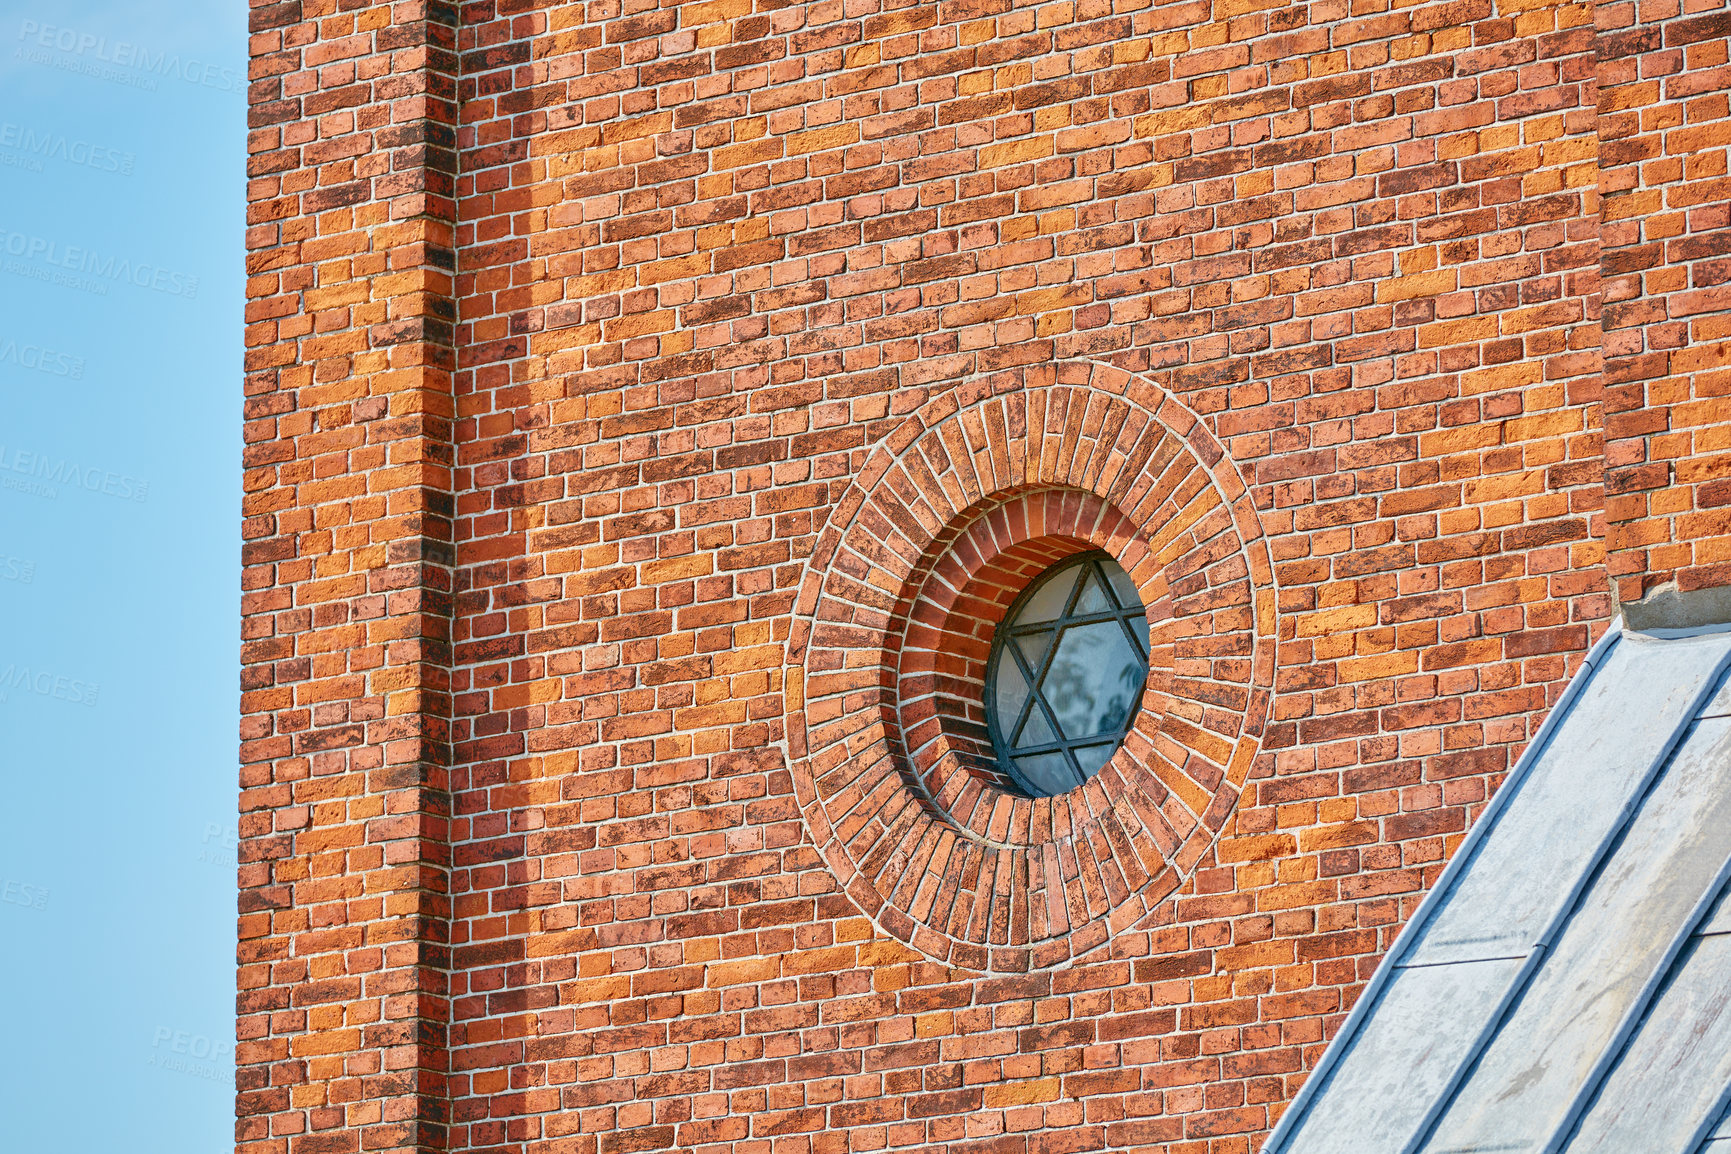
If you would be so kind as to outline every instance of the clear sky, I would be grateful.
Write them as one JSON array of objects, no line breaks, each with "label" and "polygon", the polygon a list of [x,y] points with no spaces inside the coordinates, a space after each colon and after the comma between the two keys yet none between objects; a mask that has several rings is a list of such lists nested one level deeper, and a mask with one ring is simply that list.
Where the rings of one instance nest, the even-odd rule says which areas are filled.
[{"label": "clear sky", "polygon": [[0,0],[0,784],[0,1149],[51,1154],[203,1154],[232,1146],[235,826],[246,7],[240,0]]}]

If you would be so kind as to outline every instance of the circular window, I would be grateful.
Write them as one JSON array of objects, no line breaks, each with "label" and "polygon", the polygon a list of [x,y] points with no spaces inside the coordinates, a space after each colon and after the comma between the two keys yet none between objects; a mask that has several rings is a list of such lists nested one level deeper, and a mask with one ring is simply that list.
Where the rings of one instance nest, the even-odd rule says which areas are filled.
[{"label": "circular window", "polygon": [[995,633],[986,673],[986,712],[992,744],[1002,770],[1033,796],[1055,796],[1075,788],[1099,771],[1122,741],[1141,697],[1149,673],[1149,627],[1145,608],[1128,573],[1105,552],[1092,552],[1065,560],[1045,571],[1020,595]]},{"label": "circular window", "polygon": [[[873,447],[833,505],[806,563],[788,631],[783,682],[787,768],[807,831],[844,901],[918,954],[962,971],[1008,975],[1145,950],[1230,823],[1242,790],[1269,774],[1290,726],[1262,749],[1276,669],[1278,596],[1255,502],[1225,447],[1179,401],[1109,365],[1040,362],[939,391]],[[1053,741],[1042,750],[1026,727],[1034,707]],[[1030,605],[1050,580],[1055,606]],[[1073,632],[1091,660],[1074,669]],[[1129,667],[1112,685],[1112,663]]]}]

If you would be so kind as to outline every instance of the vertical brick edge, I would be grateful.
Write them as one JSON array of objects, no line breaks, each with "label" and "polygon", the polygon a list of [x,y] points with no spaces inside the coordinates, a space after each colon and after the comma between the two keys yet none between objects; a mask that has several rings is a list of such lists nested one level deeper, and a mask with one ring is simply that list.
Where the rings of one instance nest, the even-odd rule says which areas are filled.
[{"label": "vertical brick edge", "polygon": [[454,559],[452,523],[456,9],[438,4],[292,0],[252,5],[249,107],[240,847],[238,948],[236,1150],[261,1154],[445,1149],[448,1117],[450,626]]}]

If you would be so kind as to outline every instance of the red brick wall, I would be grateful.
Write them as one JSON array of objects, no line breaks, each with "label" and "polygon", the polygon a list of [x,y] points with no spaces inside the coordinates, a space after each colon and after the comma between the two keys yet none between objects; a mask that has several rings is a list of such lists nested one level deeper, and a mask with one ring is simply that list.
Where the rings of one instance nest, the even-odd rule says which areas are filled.
[{"label": "red brick wall", "polygon": [[[1618,388],[1685,372],[1699,399],[1715,386],[1707,369],[1625,370],[1664,327],[1599,296],[1602,186],[1609,285],[1636,277],[1618,180],[1648,181],[1598,125],[1638,99],[1671,110],[1694,63],[1666,73],[1677,92],[1616,97],[1619,61],[1663,54],[1665,44],[1607,52],[1590,4],[986,3],[470,3],[455,14],[306,0],[255,9],[240,1139],[250,1150],[775,1151],[1160,1149],[1235,1154],[1255,1149],[1468,824],[1611,615],[1605,541],[1661,517],[1669,540],[1713,541],[1664,505],[1604,513],[1604,492],[1678,498],[1623,474],[1663,450],[1695,468],[1725,415],[1673,406],[1666,429],[1699,429],[1686,447],[1654,437],[1623,392],[1601,436],[1601,338]],[[976,517],[1058,487],[1103,511],[1058,535],[1112,548],[1177,629],[1126,752],[1072,797],[1042,803],[1003,794],[902,722],[903,643],[919,648],[925,583]],[[1619,537],[1618,578],[1663,568]],[[1707,197],[1706,169],[1665,193]],[[1688,508],[1714,502],[1704,473]]]},{"label": "red brick wall", "polygon": [[422,3],[287,3],[253,7],[249,146],[239,944],[237,1020],[237,1150],[443,1149],[446,1105],[449,688],[452,551],[451,452],[454,14]]},{"label": "red brick wall", "polygon": [[1731,15],[1717,2],[1662,0],[1656,3],[1600,3],[1597,9],[1602,153],[1607,482],[1612,575],[1620,600],[1633,602],[1668,581],[1684,592],[1731,584],[1731,278],[1731,181],[1726,177],[1727,145],[1731,143]]}]

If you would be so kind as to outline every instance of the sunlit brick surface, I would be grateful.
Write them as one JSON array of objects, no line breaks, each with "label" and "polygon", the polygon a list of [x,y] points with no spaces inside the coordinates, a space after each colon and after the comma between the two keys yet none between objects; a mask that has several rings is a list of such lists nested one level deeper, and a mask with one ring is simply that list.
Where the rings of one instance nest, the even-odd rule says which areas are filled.
[{"label": "sunlit brick surface", "polygon": [[[675,1149],[737,1154],[1134,1149],[1249,1154],[1280,1114],[1401,925],[1612,613],[1605,545],[1623,596],[1668,579],[1718,584],[1728,487],[1714,231],[1724,229],[1725,33],[1713,15],[1537,0],[1399,4],[758,2],[429,5],[292,0],[253,7],[238,1142],[253,1154],[426,1150],[589,1154]],[[1159,804],[1089,788],[1044,812],[973,773],[920,758],[919,675],[895,650],[925,622],[917,595],[969,515],[1057,487],[1109,505],[1075,541],[1112,548],[1153,592],[1157,566],[1132,564],[1203,492],[1173,473],[1171,513],[1146,496],[1160,425],[1219,499],[1194,544],[1211,592],[1173,619],[1213,613],[1226,644],[1171,661],[1196,680],[1182,709],[1154,696],[1106,780],[1163,780]],[[825,701],[883,731],[886,809],[827,810],[810,724]],[[954,437],[912,470],[909,446],[953,416]],[[944,675],[965,686],[988,620]],[[884,515],[868,549],[853,527],[870,496]],[[1601,342],[1615,399],[1601,414]]]},{"label": "sunlit brick surface", "polygon": [[1598,6],[1603,214],[1607,481],[1613,577],[1624,600],[1636,600],[1659,584],[1674,581],[1683,591],[1731,584],[1731,184],[1726,167],[1731,121],[1726,90],[1731,87],[1731,16],[1719,2],[1604,3]]}]

